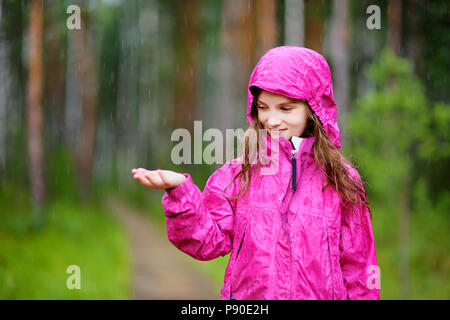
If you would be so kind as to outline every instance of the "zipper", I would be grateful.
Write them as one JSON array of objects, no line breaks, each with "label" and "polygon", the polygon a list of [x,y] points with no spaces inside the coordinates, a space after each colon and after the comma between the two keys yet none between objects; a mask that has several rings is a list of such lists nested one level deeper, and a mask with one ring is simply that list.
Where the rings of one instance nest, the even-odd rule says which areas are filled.
[{"label": "zipper", "polygon": [[[297,162],[295,156],[295,155],[297,151],[295,148],[291,151],[291,165],[292,169],[291,178],[291,187],[294,192],[296,190],[296,186],[297,166]],[[292,299],[292,281],[293,283],[292,276],[293,278],[292,271],[292,248],[291,237],[289,227],[288,230],[288,236],[290,255],[289,257],[290,261],[290,299]]]},{"label": "zipper", "polygon": [[291,180],[291,186],[292,190],[296,191],[296,184],[297,166],[297,162],[295,156],[295,155],[297,151],[294,149],[295,150],[291,150],[291,165],[292,169]]},{"label": "zipper", "polygon": [[[291,165],[292,169],[291,178],[291,187],[294,192],[296,190],[297,170],[297,160],[295,156],[298,151],[301,147],[299,145],[297,151],[294,146],[294,148],[291,152]],[[289,249],[290,251],[290,299],[294,298],[293,297],[293,278],[292,257],[292,246],[290,233],[288,228]],[[300,173],[300,178],[301,178],[303,171],[303,162],[302,162]],[[289,204],[290,202],[291,199],[289,199]],[[291,197],[292,197],[293,193],[292,192]]]}]

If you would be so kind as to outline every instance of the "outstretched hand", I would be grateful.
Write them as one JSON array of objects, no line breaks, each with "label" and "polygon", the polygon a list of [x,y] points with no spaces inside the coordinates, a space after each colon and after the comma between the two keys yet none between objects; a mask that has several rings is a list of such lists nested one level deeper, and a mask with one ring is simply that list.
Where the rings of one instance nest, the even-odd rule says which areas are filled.
[{"label": "outstretched hand", "polygon": [[133,178],[137,180],[143,185],[151,188],[158,189],[168,189],[173,188],[184,182],[187,178],[182,174],[168,170],[159,170],[161,169],[153,170],[147,170],[143,168],[136,169],[132,169]]}]

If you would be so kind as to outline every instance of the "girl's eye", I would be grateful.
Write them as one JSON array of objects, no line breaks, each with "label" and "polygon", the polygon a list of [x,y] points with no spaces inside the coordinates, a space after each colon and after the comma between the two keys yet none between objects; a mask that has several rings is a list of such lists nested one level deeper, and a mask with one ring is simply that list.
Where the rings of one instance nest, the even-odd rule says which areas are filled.
[{"label": "girl's eye", "polygon": [[261,105],[257,105],[257,108],[260,109],[264,109],[265,107]]},{"label": "girl's eye", "polygon": [[284,111],[289,111],[293,109],[289,107],[288,107],[282,107],[281,109]]}]

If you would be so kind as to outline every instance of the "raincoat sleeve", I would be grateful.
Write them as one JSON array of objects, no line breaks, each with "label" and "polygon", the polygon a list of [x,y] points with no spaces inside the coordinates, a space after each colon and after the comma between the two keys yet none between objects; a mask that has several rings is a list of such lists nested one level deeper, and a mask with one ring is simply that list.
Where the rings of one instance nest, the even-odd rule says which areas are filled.
[{"label": "raincoat sleeve", "polygon": [[182,251],[196,259],[204,261],[213,259],[219,256],[224,256],[230,252],[232,247],[233,231],[233,222],[234,216],[233,209],[227,198],[223,195],[226,179],[219,169],[209,178],[203,192],[194,184],[190,175],[186,173],[184,174],[187,179],[183,183],[172,189],[166,191],[162,198],[162,203],[165,213],[166,224],[169,241]]},{"label": "raincoat sleeve", "polygon": [[[380,296],[380,273],[377,261],[375,245],[373,232],[369,210],[366,205],[362,206],[356,206],[351,210],[343,212],[341,220],[340,249],[340,261],[342,273],[347,294],[346,295],[347,299],[372,300],[379,300]],[[360,188],[365,192],[358,174],[356,173]]]}]

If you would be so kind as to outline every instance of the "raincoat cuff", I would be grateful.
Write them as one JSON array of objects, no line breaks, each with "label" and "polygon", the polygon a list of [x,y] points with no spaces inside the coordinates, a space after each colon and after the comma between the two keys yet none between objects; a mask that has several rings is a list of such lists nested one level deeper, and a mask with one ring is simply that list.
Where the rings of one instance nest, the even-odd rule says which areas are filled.
[{"label": "raincoat cuff", "polygon": [[166,189],[166,192],[169,197],[175,199],[179,199],[183,196],[190,193],[188,192],[191,190],[191,186],[193,183],[191,176],[187,173],[182,173],[186,178],[186,180],[182,183],[174,188]]}]

